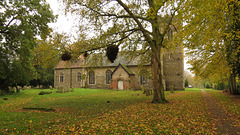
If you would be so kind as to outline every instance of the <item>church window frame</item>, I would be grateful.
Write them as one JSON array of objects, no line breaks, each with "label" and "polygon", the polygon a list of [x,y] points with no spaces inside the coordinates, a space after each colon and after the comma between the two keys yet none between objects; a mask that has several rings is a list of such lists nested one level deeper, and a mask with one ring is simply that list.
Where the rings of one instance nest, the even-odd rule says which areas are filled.
[{"label": "church window frame", "polygon": [[142,74],[140,77],[140,84],[142,85],[149,84],[147,83],[148,81],[146,74]]},{"label": "church window frame", "polygon": [[139,78],[140,76],[139,80],[140,78],[140,85],[144,85],[148,84],[149,75],[149,71],[148,73],[147,69],[142,69],[139,73]]},{"label": "church window frame", "polygon": [[81,78],[82,76],[80,72],[78,73],[77,74],[77,82],[81,82]]},{"label": "church window frame", "polygon": [[91,70],[90,72],[89,70],[89,84],[95,84],[95,72]]},{"label": "church window frame", "polygon": [[60,82],[64,82],[64,74],[62,73],[60,73],[59,80]]},{"label": "church window frame", "polygon": [[111,83],[112,75],[112,71],[111,70],[107,70],[106,73],[106,84],[110,84]]}]

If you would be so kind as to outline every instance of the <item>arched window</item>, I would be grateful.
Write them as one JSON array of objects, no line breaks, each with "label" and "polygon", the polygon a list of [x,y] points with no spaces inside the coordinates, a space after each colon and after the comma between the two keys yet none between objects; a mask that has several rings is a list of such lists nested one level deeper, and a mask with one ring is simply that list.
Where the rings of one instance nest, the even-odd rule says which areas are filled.
[{"label": "arched window", "polygon": [[77,73],[77,82],[81,82],[81,73]]},{"label": "arched window", "polygon": [[89,71],[89,84],[95,84],[95,75],[94,71]]},{"label": "arched window", "polygon": [[147,78],[149,78],[149,73],[146,69],[142,69],[144,70],[141,70],[139,74],[140,76],[140,84],[142,85],[147,84],[147,80],[148,82]]},{"label": "arched window", "polygon": [[112,75],[112,71],[111,70],[107,70],[106,73],[106,84],[110,84],[112,78],[111,73]]},{"label": "arched window", "polygon": [[142,85],[147,84],[147,78],[145,74],[144,74],[140,76],[140,84]]},{"label": "arched window", "polygon": [[60,75],[60,82],[63,82],[64,80],[64,76],[62,72]]}]

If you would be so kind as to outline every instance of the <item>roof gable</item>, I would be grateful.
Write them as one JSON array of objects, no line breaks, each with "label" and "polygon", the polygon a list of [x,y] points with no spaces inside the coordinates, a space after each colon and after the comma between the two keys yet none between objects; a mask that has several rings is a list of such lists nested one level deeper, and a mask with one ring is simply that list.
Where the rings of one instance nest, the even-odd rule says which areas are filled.
[{"label": "roof gable", "polygon": [[116,67],[112,73],[112,76],[114,74],[116,70],[120,67],[122,67],[126,72],[127,73],[130,75],[135,75],[126,65],[119,63],[120,64]]}]

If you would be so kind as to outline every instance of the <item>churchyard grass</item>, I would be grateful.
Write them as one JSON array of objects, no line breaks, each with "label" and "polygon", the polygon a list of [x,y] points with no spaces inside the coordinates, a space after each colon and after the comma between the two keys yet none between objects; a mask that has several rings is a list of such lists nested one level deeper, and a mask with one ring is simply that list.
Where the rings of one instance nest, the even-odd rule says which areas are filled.
[{"label": "churchyard grass", "polygon": [[[119,91],[96,89],[79,89],[75,88],[74,92],[64,93],[56,93],[56,90],[40,90],[38,89],[24,90],[20,93],[16,93],[12,95],[2,96],[1,95],[0,100],[4,98],[8,98],[8,100],[0,101],[0,134],[82,134],[133,134],[137,133],[142,134],[176,134],[180,133],[185,134],[209,134],[214,133],[214,126],[211,125],[202,94],[199,89],[186,89],[186,91],[177,91],[173,93],[166,92],[166,97],[170,103],[164,104],[150,104],[152,96],[146,96],[142,94],[142,91]],[[31,110],[25,110],[21,108],[46,108],[55,109],[55,111]],[[38,95],[40,91],[51,91],[53,94]]]}]

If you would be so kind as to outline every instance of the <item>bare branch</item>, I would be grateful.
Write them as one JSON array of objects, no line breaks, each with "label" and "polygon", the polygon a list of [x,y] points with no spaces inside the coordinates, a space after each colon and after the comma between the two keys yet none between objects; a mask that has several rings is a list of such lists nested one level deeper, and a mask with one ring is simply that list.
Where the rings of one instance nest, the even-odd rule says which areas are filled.
[{"label": "bare branch", "polygon": [[14,17],[9,21],[7,25],[6,24],[4,29],[0,31],[0,33],[5,33],[7,29],[10,25],[16,18],[16,16]]},{"label": "bare branch", "polygon": [[[143,35],[148,43],[152,49],[152,51],[154,51],[157,55],[158,53],[156,47],[153,42],[152,39],[148,33],[146,29],[145,30],[141,23],[138,19],[130,10],[127,6],[128,5],[126,5],[120,0],[115,0],[130,14],[128,15],[132,16],[134,20],[137,24],[140,29],[140,30],[143,34]],[[157,57],[155,57],[158,62],[160,62],[159,58]]]},{"label": "bare branch", "polygon": [[144,28],[141,23],[138,19],[129,9],[121,0],[116,0],[129,14],[134,20],[137,24],[140,29],[140,32],[141,30],[145,38],[151,47],[154,48],[154,46],[152,42],[151,38],[148,34],[148,33]]},{"label": "bare branch", "polygon": [[[167,33],[170,26],[171,24],[172,26],[172,22],[175,15],[178,10],[179,10],[180,6],[178,6],[173,12],[172,14],[171,12],[171,17],[168,23],[166,28],[163,33],[163,37],[165,37],[166,33]],[[177,28],[173,25],[175,29]],[[178,4],[181,5],[181,2]]]}]

